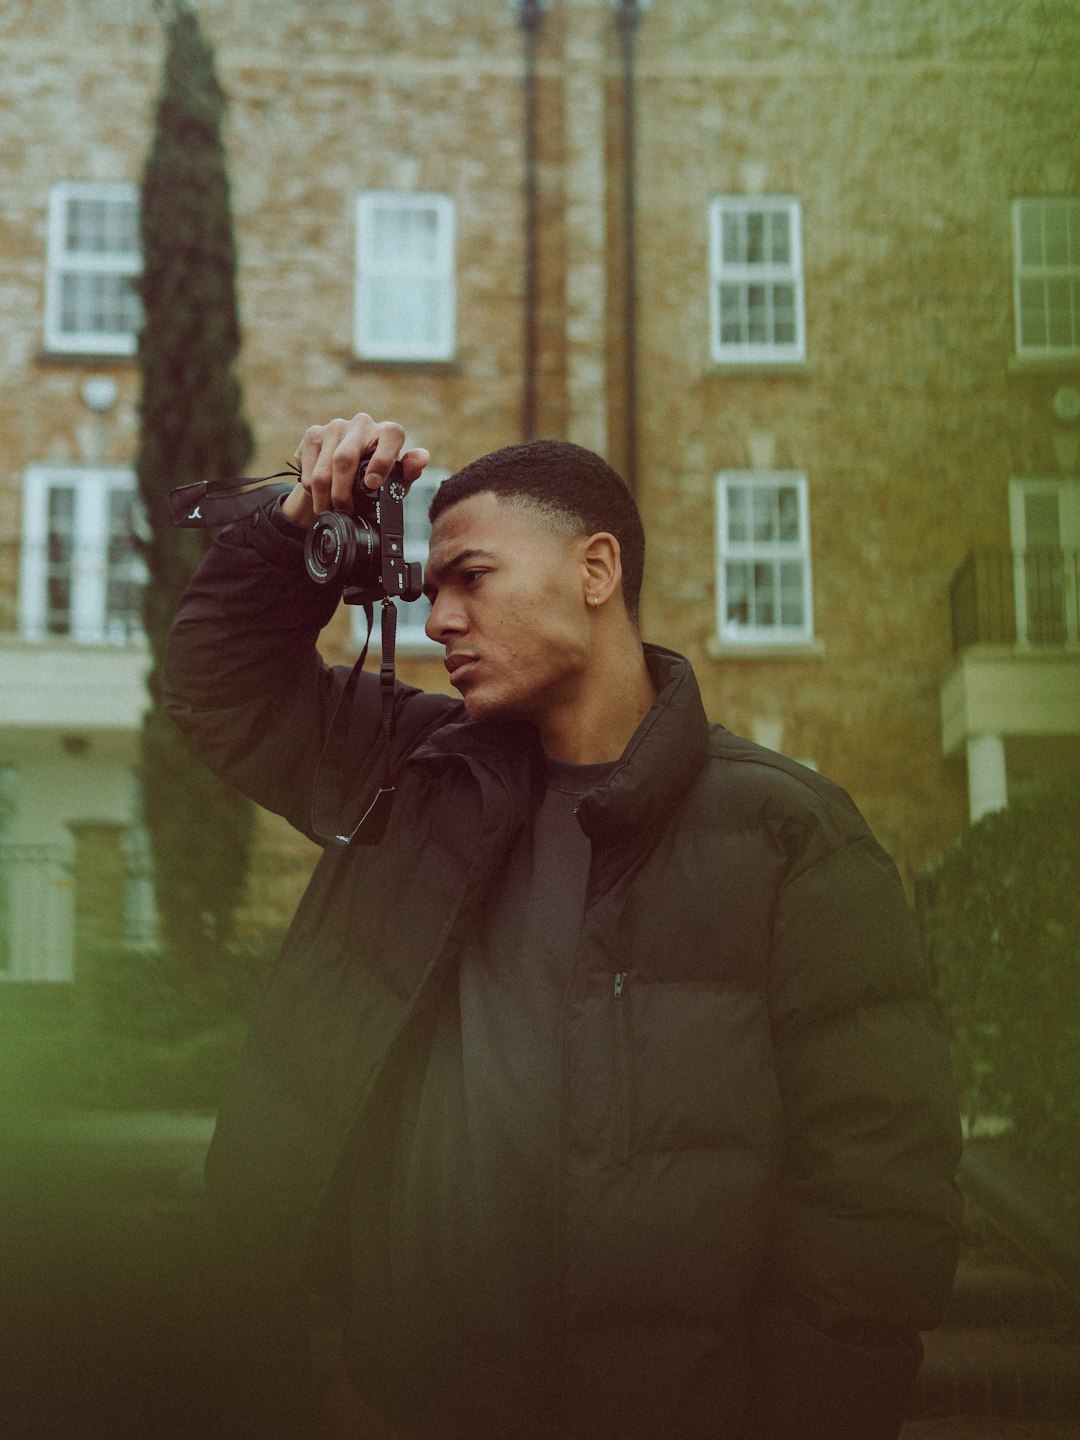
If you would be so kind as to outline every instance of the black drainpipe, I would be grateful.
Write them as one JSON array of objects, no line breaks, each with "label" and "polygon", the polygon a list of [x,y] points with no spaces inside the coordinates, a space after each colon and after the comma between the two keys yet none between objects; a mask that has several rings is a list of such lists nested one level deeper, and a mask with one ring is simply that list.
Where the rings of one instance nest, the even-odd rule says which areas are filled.
[{"label": "black drainpipe", "polygon": [[525,55],[524,91],[524,129],[525,169],[524,182],[525,274],[523,360],[522,434],[525,441],[536,437],[537,397],[537,252],[538,196],[536,66],[538,37],[543,13],[551,0],[516,0],[520,22],[523,30]]},{"label": "black drainpipe", "polygon": [[624,325],[623,329],[625,392],[624,477],[633,495],[637,493],[637,345],[636,322],[636,146],[635,123],[636,93],[635,68],[635,42],[637,27],[649,0],[611,0],[622,45],[623,91],[623,157],[624,161],[623,216],[625,270],[624,281]]},{"label": "black drainpipe", "polygon": [[622,194],[622,224],[626,259],[622,305],[622,342],[626,380],[625,459],[625,479],[633,495],[638,491],[638,244],[636,240],[636,211],[639,196],[636,187],[636,144],[635,131],[636,85],[634,73],[634,42],[642,14],[648,5],[648,0],[611,0],[622,43]]}]

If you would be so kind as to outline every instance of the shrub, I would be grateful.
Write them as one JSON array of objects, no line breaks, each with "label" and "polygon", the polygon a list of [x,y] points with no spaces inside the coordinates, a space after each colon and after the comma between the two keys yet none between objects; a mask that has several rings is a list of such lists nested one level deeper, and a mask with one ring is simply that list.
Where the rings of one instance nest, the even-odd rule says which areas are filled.
[{"label": "shrub", "polygon": [[1080,798],[1080,785],[1071,783],[1021,801],[973,826],[932,877],[923,923],[940,1003],[952,1033],[957,1076],[964,1106],[972,1118],[994,1112],[1013,1120],[1013,1143],[1021,1153],[1072,1188],[1072,1179],[1080,1170]]},{"label": "shrub", "polygon": [[71,1101],[91,1108],[214,1109],[233,1070],[251,1017],[280,940],[276,934],[255,942],[234,942],[219,948],[216,965],[195,977],[176,965],[170,953],[109,948],[85,957],[80,967],[80,1018],[74,1043]]},{"label": "shrub", "polygon": [[188,0],[168,0],[162,7],[166,22],[165,64],[154,129],[142,176],[140,212],[143,268],[139,286],[145,318],[140,337],[141,415],[137,476],[147,526],[140,545],[151,577],[143,592],[143,619],[152,661],[148,677],[150,701],[142,729],[140,772],[145,818],[151,843],[162,940],[193,976],[208,973],[216,963],[218,947],[233,934],[233,917],[245,887],[254,820],[252,805],[196,760],[162,706],[162,666],[169,630],[180,598],[208,543],[208,532],[173,527],[169,494],[174,487],[241,474],[253,451],[253,437],[242,412],[241,388],[234,368],[242,345],[236,294],[236,256],[222,128],[227,101],[217,77],[212,49]]}]

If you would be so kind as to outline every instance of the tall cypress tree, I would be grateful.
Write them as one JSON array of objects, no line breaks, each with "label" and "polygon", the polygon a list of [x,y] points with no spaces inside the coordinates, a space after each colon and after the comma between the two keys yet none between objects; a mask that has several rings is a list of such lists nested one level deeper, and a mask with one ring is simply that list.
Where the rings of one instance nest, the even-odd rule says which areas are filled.
[{"label": "tall cypress tree", "polygon": [[169,0],[164,6],[166,53],[155,127],[142,178],[141,228],[144,268],[140,287],[145,315],[139,350],[142,386],[138,484],[148,523],[144,551],[150,573],[142,613],[151,651],[150,703],[141,734],[141,779],[145,820],[150,834],[163,941],[178,967],[196,973],[210,963],[229,936],[246,877],[254,817],[250,804],[197,763],[161,704],[161,665],[168,631],[182,592],[209,542],[205,531],[174,529],[170,520],[169,491],[179,485],[243,473],[254,449],[233,367],[241,345],[235,286],[236,259],[225,152],[220,132],[227,100],[215,73],[213,52],[185,0]]}]

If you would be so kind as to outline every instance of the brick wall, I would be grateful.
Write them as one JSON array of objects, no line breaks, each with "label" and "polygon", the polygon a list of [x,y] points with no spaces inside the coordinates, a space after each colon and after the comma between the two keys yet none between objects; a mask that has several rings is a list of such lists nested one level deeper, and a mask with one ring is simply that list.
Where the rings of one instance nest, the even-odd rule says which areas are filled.
[{"label": "brick wall", "polygon": [[[907,874],[949,845],[966,821],[961,768],[942,760],[937,688],[949,662],[948,580],[970,545],[1008,543],[1008,478],[1075,469],[1075,446],[1049,412],[1062,370],[1016,370],[1012,358],[1010,201],[1019,194],[1080,193],[1080,12],[1060,0],[823,0],[819,3],[654,0],[637,38],[639,494],[651,544],[644,607],[645,632],[693,658],[712,715],[817,764],[849,787]],[[278,468],[310,421],[363,409],[398,417],[446,468],[519,437],[523,364],[522,40],[510,5],[418,0],[385,6],[342,0],[203,0],[199,12],[233,102],[227,131],[242,268],[243,383],[259,446],[254,467]],[[0,552],[0,625],[12,624],[20,473],[30,461],[53,458],[129,461],[136,443],[136,378],[132,365],[58,363],[40,355],[46,195],[58,178],[137,179],[158,84],[161,42],[148,4],[44,0],[0,14],[8,83],[0,135],[10,168],[0,211],[0,486],[7,500]],[[579,440],[624,461],[621,80],[609,0],[555,0],[539,40],[539,411],[542,431]],[[717,470],[754,464],[805,471],[809,482],[817,655],[790,659],[714,657],[713,483]],[[448,190],[458,203],[458,356],[449,366],[360,365],[351,355],[354,193],[372,187]],[[720,370],[708,360],[706,206],[719,193],[797,194],[802,202],[808,362],[791,373]],[[115,374],[121,400],[105,417],[92,417],[78,396],[88,372]],[[405,677],[447,688],[438,664],[403,660]],[[330,649],[349,652],[340,623]]]}]

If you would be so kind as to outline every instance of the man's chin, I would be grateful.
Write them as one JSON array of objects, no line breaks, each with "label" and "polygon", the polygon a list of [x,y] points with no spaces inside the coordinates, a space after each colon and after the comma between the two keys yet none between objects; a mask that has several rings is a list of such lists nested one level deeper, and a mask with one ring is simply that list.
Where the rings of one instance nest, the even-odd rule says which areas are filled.
[{"label": "man's chin", "polygon": [[520,718],[509,698],[485,693],[483,687],[471,688],[462,698],[466,713],[470,719],[477,721],[499,721]]}]

